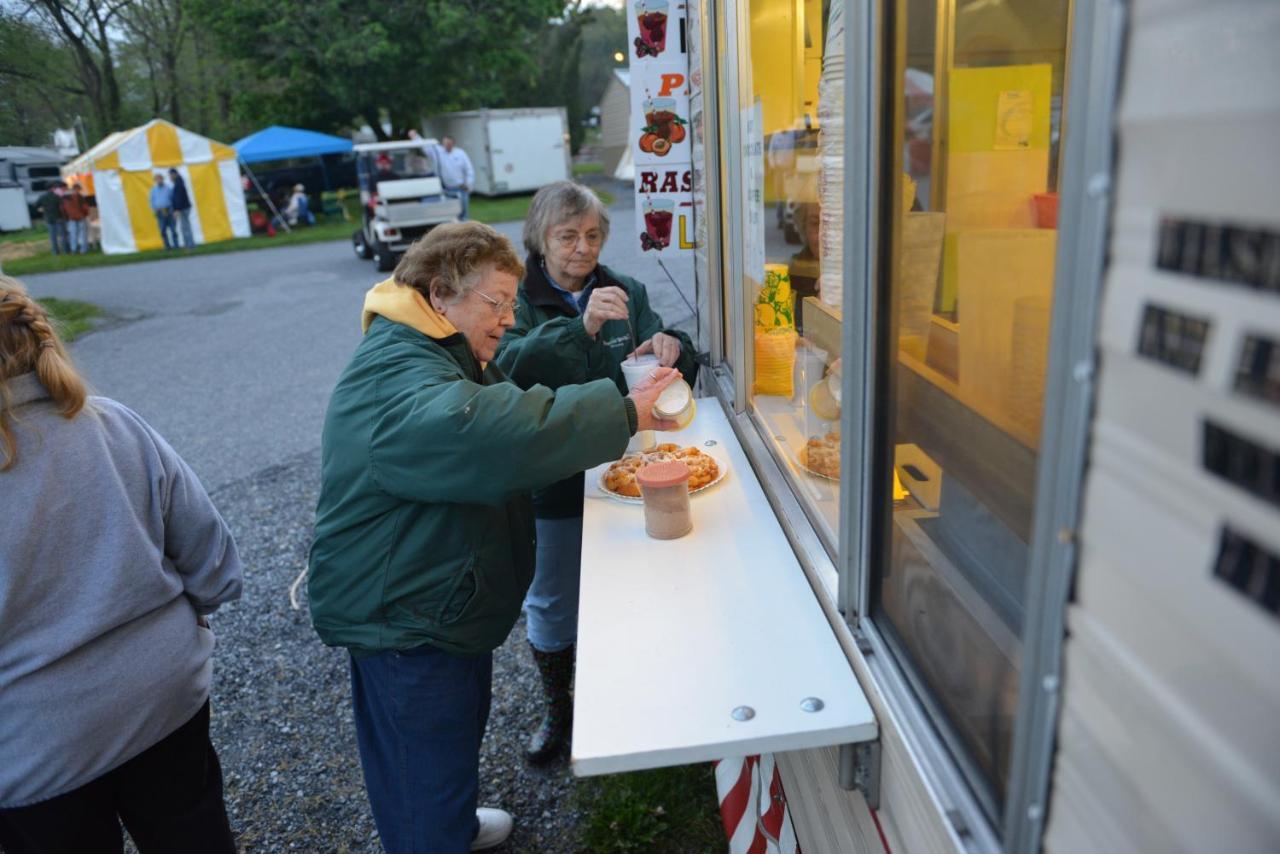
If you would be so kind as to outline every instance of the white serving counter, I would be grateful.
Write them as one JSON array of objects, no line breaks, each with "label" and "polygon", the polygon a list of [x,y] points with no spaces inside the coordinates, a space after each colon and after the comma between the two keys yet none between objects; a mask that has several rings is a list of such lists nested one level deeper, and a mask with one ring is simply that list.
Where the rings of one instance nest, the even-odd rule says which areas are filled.
[{"label": "white serving counter", "polygon": [[644,534],[643,506],[619,502],[601,493],[597,485],[602,466],[587,472],[572,761],[575,774],[584,776],[690,763],[764,752],[792,750],[875,739],[877,722],[717,399],[699,399],[697,416],[688,429],[658,438],[701,447],[729,463],[729,475],[715,486],[691,497],[695,529],[681,540],[657,541]]}]

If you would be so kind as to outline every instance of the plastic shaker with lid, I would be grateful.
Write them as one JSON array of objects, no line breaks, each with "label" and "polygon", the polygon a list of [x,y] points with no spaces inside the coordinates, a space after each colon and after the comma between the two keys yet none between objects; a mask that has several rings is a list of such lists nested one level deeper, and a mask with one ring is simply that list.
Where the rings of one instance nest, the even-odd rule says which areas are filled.
[{"label": "plastic shaker with lid", "polygon": [[636,476],[643,497],[646,534],[657,539],[675,539],[683,536],[693,529],[688,488],[690,470],[683,462],[673,460],[649,464],[639,469]]},{"label": "plastic shaker with lid", "polygon": [[689,385],[681,378],[677,378],[661,392],[653,407],[653,414],[657,419],[676,421],[675,430],[682,430],[689,426],[696,412],[696,403]]}]

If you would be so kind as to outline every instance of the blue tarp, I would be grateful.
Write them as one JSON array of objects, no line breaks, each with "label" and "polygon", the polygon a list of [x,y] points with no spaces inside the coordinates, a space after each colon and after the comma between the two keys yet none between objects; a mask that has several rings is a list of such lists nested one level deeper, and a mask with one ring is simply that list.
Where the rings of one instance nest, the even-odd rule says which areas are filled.
[{"label": "blue tarp", "polygon": [[353,145],[350,140],[317,132],[281,126],[271,126],[243,138],[232,144],[243,162],[252,163],[348,152],[352,150]]}]

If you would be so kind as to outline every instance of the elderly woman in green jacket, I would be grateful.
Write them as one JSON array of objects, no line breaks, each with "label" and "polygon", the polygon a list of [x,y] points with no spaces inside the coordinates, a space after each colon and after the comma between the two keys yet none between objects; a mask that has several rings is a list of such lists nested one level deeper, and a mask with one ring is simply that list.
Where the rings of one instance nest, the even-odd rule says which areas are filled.
[{"label": "elderly woman in green jacket", "polygon": [[363,316],[365,335],[332,393],[322,439],[322,481],[310,567],[309,595],[313,623],[325,644],[349,648],[357,740],[375,822],[387,852],[461,852],[499,844],[511,830],[511,817],[498,809],[477,809],[479,749],[489,710],[492,652],[511,632],[533,574],[535,542],[530,491],[620,455],[636,429],[653,429],[652,404],[676,372],[660,368],[625,398],[612,381],[523,390],[510,382],[492,361],[503,333],[511,326],[521,265],[509,242],[488,226],[471,222],[440,226],[411,248],[390,278],[367,293]]},{"label": "elderly woman in green jacket", "polygon": [[[667,327],[650,305],[644,285],[598,262],[609,233],[609,214],[594,193],[579,184],[565,181],[546,186],[535,195],[524,227],[523,240],[528,253],[525,276],[519,291],[515,325],[507,331],[499,348],[498,363],[522,389],[540,384],[553,388],[604,379],[626,392],[620,365],[631,353],[656,355],[661,366],[676,367],[692,386],[696,373],[695,350],[687,334]],[[525,602],[528,640],[541,677],[546,702],[543,717],[532,737],[526,755],[530,762],[541,765],[558,755],[570,736],[572,704],[570,694],[576,638],[584,485],[581,471],[534,494],[538,547],[534,581]]]}]

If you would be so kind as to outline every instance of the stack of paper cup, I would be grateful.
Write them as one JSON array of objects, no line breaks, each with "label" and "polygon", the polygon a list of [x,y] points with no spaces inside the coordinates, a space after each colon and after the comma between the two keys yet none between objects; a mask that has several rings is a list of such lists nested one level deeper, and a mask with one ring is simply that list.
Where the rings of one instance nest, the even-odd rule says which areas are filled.
[{"label": "stack of paper cup", "polygon": [[843,250],[844,130],[844,28],[842,4],[832,4],[818,89],[819,95],[818,113],[820,129],[819,144],[820,173],[819,178],[819,198],[821,206],[820,242],[821,250],[819,289],[821,301],[835,308],[842,307],[843,285]]},{"label": "stack of paper cup", "polygon": [[[655,368],[659,367],[659,359],[653,355],[643,355],[626,359],[621,364],[621,369],[627,386],[629,390],[648,378]],[[628,447],[628,451],[645,451],[650,450],[656,446],[656,438],[653,430],[643,430],[636,433]]]}]

